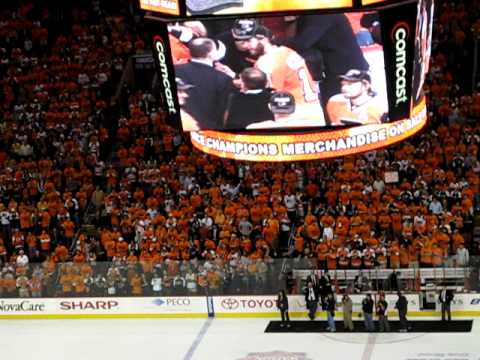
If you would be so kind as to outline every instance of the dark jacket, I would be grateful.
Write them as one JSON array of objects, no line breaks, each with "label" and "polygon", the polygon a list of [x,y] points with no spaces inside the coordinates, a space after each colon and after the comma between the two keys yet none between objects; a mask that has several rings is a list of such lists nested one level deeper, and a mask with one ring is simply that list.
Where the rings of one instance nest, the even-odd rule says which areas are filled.
[{"label": "dark jacket", "polygon": [[390,290],[398,291],[399,286],[398,285],[398,278],[396,273],[394,272],[393,272],[389,275],[388,280],[390,288]]},{"label": "dark jacket", "polygon": [[372,299],[369,299],[365,298],[362,302],[362,311],[365,313],[369,314],[373,314],[373,309],[374,303]]},{"label": "dark jacket", "polygon": [[176,76],[185,82],[194,86],[194,87],[188,90],[189,96],[184,107],[185,111],[192,115],[192,117],[198,121],[200,129],[221,129],[223,126],[223,118],[227,105],[228,99],[233,89],[233,83],[230,77],[208,65],[192,61],[186,64],[177,65],[175,68]]},{"label": "dark jacket", "polygon": [[331,278],[329,274],[325,274],[321,277],[320,282],[320,289],[322,296],[326,296],[330,293],[332,293],[332,283]]},{"label": "dark jacket", "polygon": [[446,290],[446,292],[445,301],[442,301],[442,290],[439,295],[439,301],[440,303],[444,303],[450,305],[454,298],[454,295],[452,291],[450,290]]},{"label": "dark jacket", "polygon": [[227,108],[228,114],[224,128],[230,130],[244,130],[249,124],[270,120],[274,120],[274,116],[268,106],[271,95],[271,90],[266,89],[259,93],[240,93],[238,92],[234,93],[230,96]]},{"label": "dark jacket", "polygon": [[326,301],[326,311],[330,312],[334,317],[336,305],[336,301],[335,301],[334,297],[328,297]]},{"label": "dark jacket", "polygon": [[315,275],[308,275],[306,279],[306,283],[311,282],[312,282],[314,288],[316,288],[319,292],[320,288],[320,279]]},{"label": "dark jacket", "polygon": [[405,296],[404,295],[400,295],[396,303],[395,308],[400,312],[398,313],[406,314],[408,310],[408,302]]},{"label": "dark jacket", "polygon": [[[319,296],[318,291],[314,288],[312,288],[314,292],[315,301],[318,302],[319,298]],[[308,287],[307,288],[305,291],[305,301],[308,302],[309,300],[309,291],[310,291]]]},{"label": "dark jacket", "polygon": [[[327,77],[335,77],[345,73],[351,69],[368,70],[369,66],[363,55],[351,26],[347,18],[344,14],[327,14],[323,15],[308,15],[300,17],[297,27],[299,28],[297,35],[287,43],[305,58],[309,58],[309,52],[316,50],[320,51],[322,55],[325,73]],[[315,78],[319,79],[318,74],[313,74]]]},{"label": "dark jacket", "polygon": [[288,310],[289,307],[288,298],[287,296],[283,296],[281,299],[279,294],[277,297],[277,299],[276,304],[278,309],[282,311]]}]

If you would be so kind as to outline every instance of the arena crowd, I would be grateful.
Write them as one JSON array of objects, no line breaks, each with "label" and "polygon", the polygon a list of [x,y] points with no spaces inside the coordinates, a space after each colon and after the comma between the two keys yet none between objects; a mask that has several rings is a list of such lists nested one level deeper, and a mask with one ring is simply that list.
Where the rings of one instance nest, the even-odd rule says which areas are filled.
[{"label": "arena crowd", "polygon": [[[480,27],[478,1],[437,1],[430,71],[426,85],[430,123],[420,134],[393,147],[351,157],[333,160],[278,164],[237,162],[208,156],[192,148],[186,135],[166,124],[164,111],[153,94],[126,86],[116,91],[129,56],[147,53],[148,36],[141,25],[140,11],[123,1],[112,3],[93,0],[88,8],[73,4],[53,10],[30,0],[0,13],[0,260],[0,296],[13,297],[102,294],[115,295],[168,294],[176,289],[191,294],[206,290],[240,292],[274,284],[276,266],[283,257],[306,260],[315,267],[325,269],[357,269],[468,266],[470,252],[475,250],[470,242],[479,184],[480,96],[476,83],[472,92],[467,64],[471,64],[474,38]],[[398,183],[385,183],[385,172],[398,172]]]}]

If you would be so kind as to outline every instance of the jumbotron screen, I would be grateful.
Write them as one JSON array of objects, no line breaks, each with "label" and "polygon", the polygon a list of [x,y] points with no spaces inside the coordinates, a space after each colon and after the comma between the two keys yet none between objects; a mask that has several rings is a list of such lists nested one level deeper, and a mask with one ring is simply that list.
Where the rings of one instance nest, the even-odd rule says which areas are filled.
[{"label": "jumbotron screen", "polygon": [[168,111],[170,122],[190,133],[193,145],[205,152],[223,157],[256,161],[280,161],[318,159],[352,154],[390,145],[407,138],[420,130],[426,123],[426,103],[422,89],[429,62],[433,0],[399,2],[376,8],[370,5],[362,11],[297,13],[227,16],[169,19],[151,22],[154,56],[157,63],[161,95]]},{"label": "jumbotron screen", "polygon": [[288,129],[379,124],[389,121],[384,55],[381,35],[369,32],[361,25],[381,26],[378,12],[364,13],[303,15],[177,22],[168,25],[172,57],[177,83],[178,96],[183,113],[181,117],[183,131],[214,130],[241,131],[245,130]]}]

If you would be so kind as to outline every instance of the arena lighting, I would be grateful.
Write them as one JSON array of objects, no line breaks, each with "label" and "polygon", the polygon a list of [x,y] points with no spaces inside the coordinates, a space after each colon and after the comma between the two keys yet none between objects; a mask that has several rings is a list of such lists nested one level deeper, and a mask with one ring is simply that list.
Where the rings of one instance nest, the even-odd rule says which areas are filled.
[{"label": "arena lighting", "polygon": [[[427,122],[426,101],[422,89],[429,61],[432,23],[433,0],[417,0],[383,1],[379,0],[311,2],[302,0],[292,9],[274,8],[268,0],[258,0],[258,10],[249,15],[256,1],[245,2],[240,0],[184,0],[176,2],[181,15],[174,17],[147,16],[156,66],[160,78],[161,92],[169,124],[190,133],[192,144],[205,153],[226,158],[251,161],[293,161],[323,159],[350,155],[389,146],[404,140],[421,130]],[[260,106],[232,106],[237,91],[218,91],[210,86],[214,81],[206,80],[196,81],[196,76],[188,78],[184,65],[190,62],[188,47],[182,31],[202,33],[202,27],[209,30],[208,37],[215,41],[209,45],[213,59],[226,74],[239,79],[242,72],[249,67],[265,74],[267,83],[258,89],[262,92],[274,87],[273,96],[265,95]],[[352,29],[352,40],[348,51],[340,40],[337,58],[326,60],[335,63],[348,63],[351,58],[362,58],[365,65],[351,66],[340,73],[328,74],[328,63],[323,77],[298,47],[287,41],[282,45],[270,40],[269,30],[274,36],[286,36],[281,30],[293,21],[314,24],[324,24],[339,18]],[[238,70],[232,71],[228,58],[215,57],[213,53],[222,47],[228,52],[235,39],[248,43],[248,50],[254,59]],[[216,96],[225,96],[229,101],[211,102],[209,109],[221,109],[214,117],[198,110]],[[322,39],[315,39],[310,46],[321,53]],[[229,44],[222,39],[220,30],[234,37]],[[235,15],[239,28],[234,31],[232,15]],[[369,18],[373,26],[365,31]],[[330,92],[326,84],[336,83]],[[290,83],[278,81],[282,76]],[[269,52],[270,43],[275,51]],[[193,15],[188,9],[196,9]]]}]

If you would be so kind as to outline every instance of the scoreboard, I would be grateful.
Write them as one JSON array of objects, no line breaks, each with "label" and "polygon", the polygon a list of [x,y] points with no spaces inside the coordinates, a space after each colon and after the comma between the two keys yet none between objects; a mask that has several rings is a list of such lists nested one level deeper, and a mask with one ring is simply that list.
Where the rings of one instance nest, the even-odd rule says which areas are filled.
[{"label": "scoreboard", "polygon": [[232,159],[255,161],[289,161],[322,159],[349,155],[388,146],[406,139],[422,129],[427,121],[426,100],[422,89],[429,66],[434,4],[432,0],[290,0],[141,0],[141,7],[148,11],[146,18],[151,36],[160,94],[168,113],[168,122],[190,134],[193,145],[206,153]]}]

